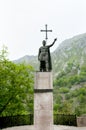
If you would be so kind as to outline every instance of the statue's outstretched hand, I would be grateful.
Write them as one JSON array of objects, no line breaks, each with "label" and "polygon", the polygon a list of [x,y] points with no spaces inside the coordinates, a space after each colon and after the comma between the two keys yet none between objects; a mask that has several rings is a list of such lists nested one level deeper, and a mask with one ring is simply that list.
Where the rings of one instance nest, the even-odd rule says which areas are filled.
[{"label": "statue's outstretched hand", "polygon": [[54,42],[57,41],[57,37],[56,39],[55,37]]}]

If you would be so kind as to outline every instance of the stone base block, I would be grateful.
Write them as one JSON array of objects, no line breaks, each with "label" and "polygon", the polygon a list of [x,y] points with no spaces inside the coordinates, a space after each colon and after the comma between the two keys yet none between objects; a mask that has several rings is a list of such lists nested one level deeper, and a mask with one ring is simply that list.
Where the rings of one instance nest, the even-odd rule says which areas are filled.
[{"label": "stone base block", "polygon": [[35,84],[34,89],[53,89],[52,82],[52,72],[36,72],[35,75]]}]

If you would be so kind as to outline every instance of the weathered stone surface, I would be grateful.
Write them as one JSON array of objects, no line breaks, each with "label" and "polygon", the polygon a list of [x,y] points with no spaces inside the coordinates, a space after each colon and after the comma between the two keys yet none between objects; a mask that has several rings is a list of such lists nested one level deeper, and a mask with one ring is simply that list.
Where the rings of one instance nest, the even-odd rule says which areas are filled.
[{"label": "weathered stone surface", "polygon": [[81,127],[86,126],[86,116],[80,116],[82,117],[77,117],[77,126]]},{"label": "weathered stone surface", "polygon": [[[37,90],[42,90],[38,92],[36,91],[34,94],[34,125],[36,129],[37,130],[53,130],[53,95],[52,91],[48,91],[46,90],[51,90],[53,89],[52,84],[52,73],[50,72],[36,72],[35,79],[35,84],[34,89]],[[47,91],[44,91],[45,90]]]},{"label": "weathered stone surface", "polygon": [[54,130],[54,129],[53,125],[48,125],[50,126],[46,125],[41,125],[37,126],[39,125],[34,125],[35,129],[36,130]]},{"label": "weathered stone surface", "polygon": [[34,89],[53,89],[52,82],[52,72],[36,72],[35,77],[35,84]]},{"label": "weathered stone surface", "polygon": [[52,118],[53,120],[52,115],[53,114],[52,111],[48,110],[44,111],[46,110],[43,111],[43,110],[39,111],[34,111],[36,112],[35,115],[35,120],[34,124],[40,125],[44,126],[42,125],[52,125],[53,123],[53,121]]},{"label": "weathered stone surface", "polygon": [[34,108],[35,112],[37,110],[53,110],[53,96],[52,92],[48,92],[44,93],[35,93],[34,96],[34,100],[35,98],[34,103]]}]

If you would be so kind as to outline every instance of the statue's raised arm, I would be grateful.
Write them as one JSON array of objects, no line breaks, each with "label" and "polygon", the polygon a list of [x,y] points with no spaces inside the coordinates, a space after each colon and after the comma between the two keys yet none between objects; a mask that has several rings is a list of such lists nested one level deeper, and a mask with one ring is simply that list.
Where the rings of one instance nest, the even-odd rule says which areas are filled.
[{"label": "statue's raised arm", "polygon": [[52,47],[57,40],[57,38],[55,38],[52,44],[48,45],[48,47]]}]

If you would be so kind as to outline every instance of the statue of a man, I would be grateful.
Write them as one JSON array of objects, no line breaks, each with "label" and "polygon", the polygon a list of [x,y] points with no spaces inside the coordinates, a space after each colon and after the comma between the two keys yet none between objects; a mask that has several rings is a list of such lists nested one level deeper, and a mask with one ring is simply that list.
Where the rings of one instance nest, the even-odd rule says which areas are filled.
[{"label": "statue of a man", "polygon": [[50,50],[49,51],[50,47],[52,47],[57,39],[54,39],[54,42],[50,45],[46,45],[46,41],[44,39],[42,43],[43,45],[43,46],[39,48],[38,59],[40,62],[40,71],[51,71],[52,69],[52,65],[51,61]]}]

